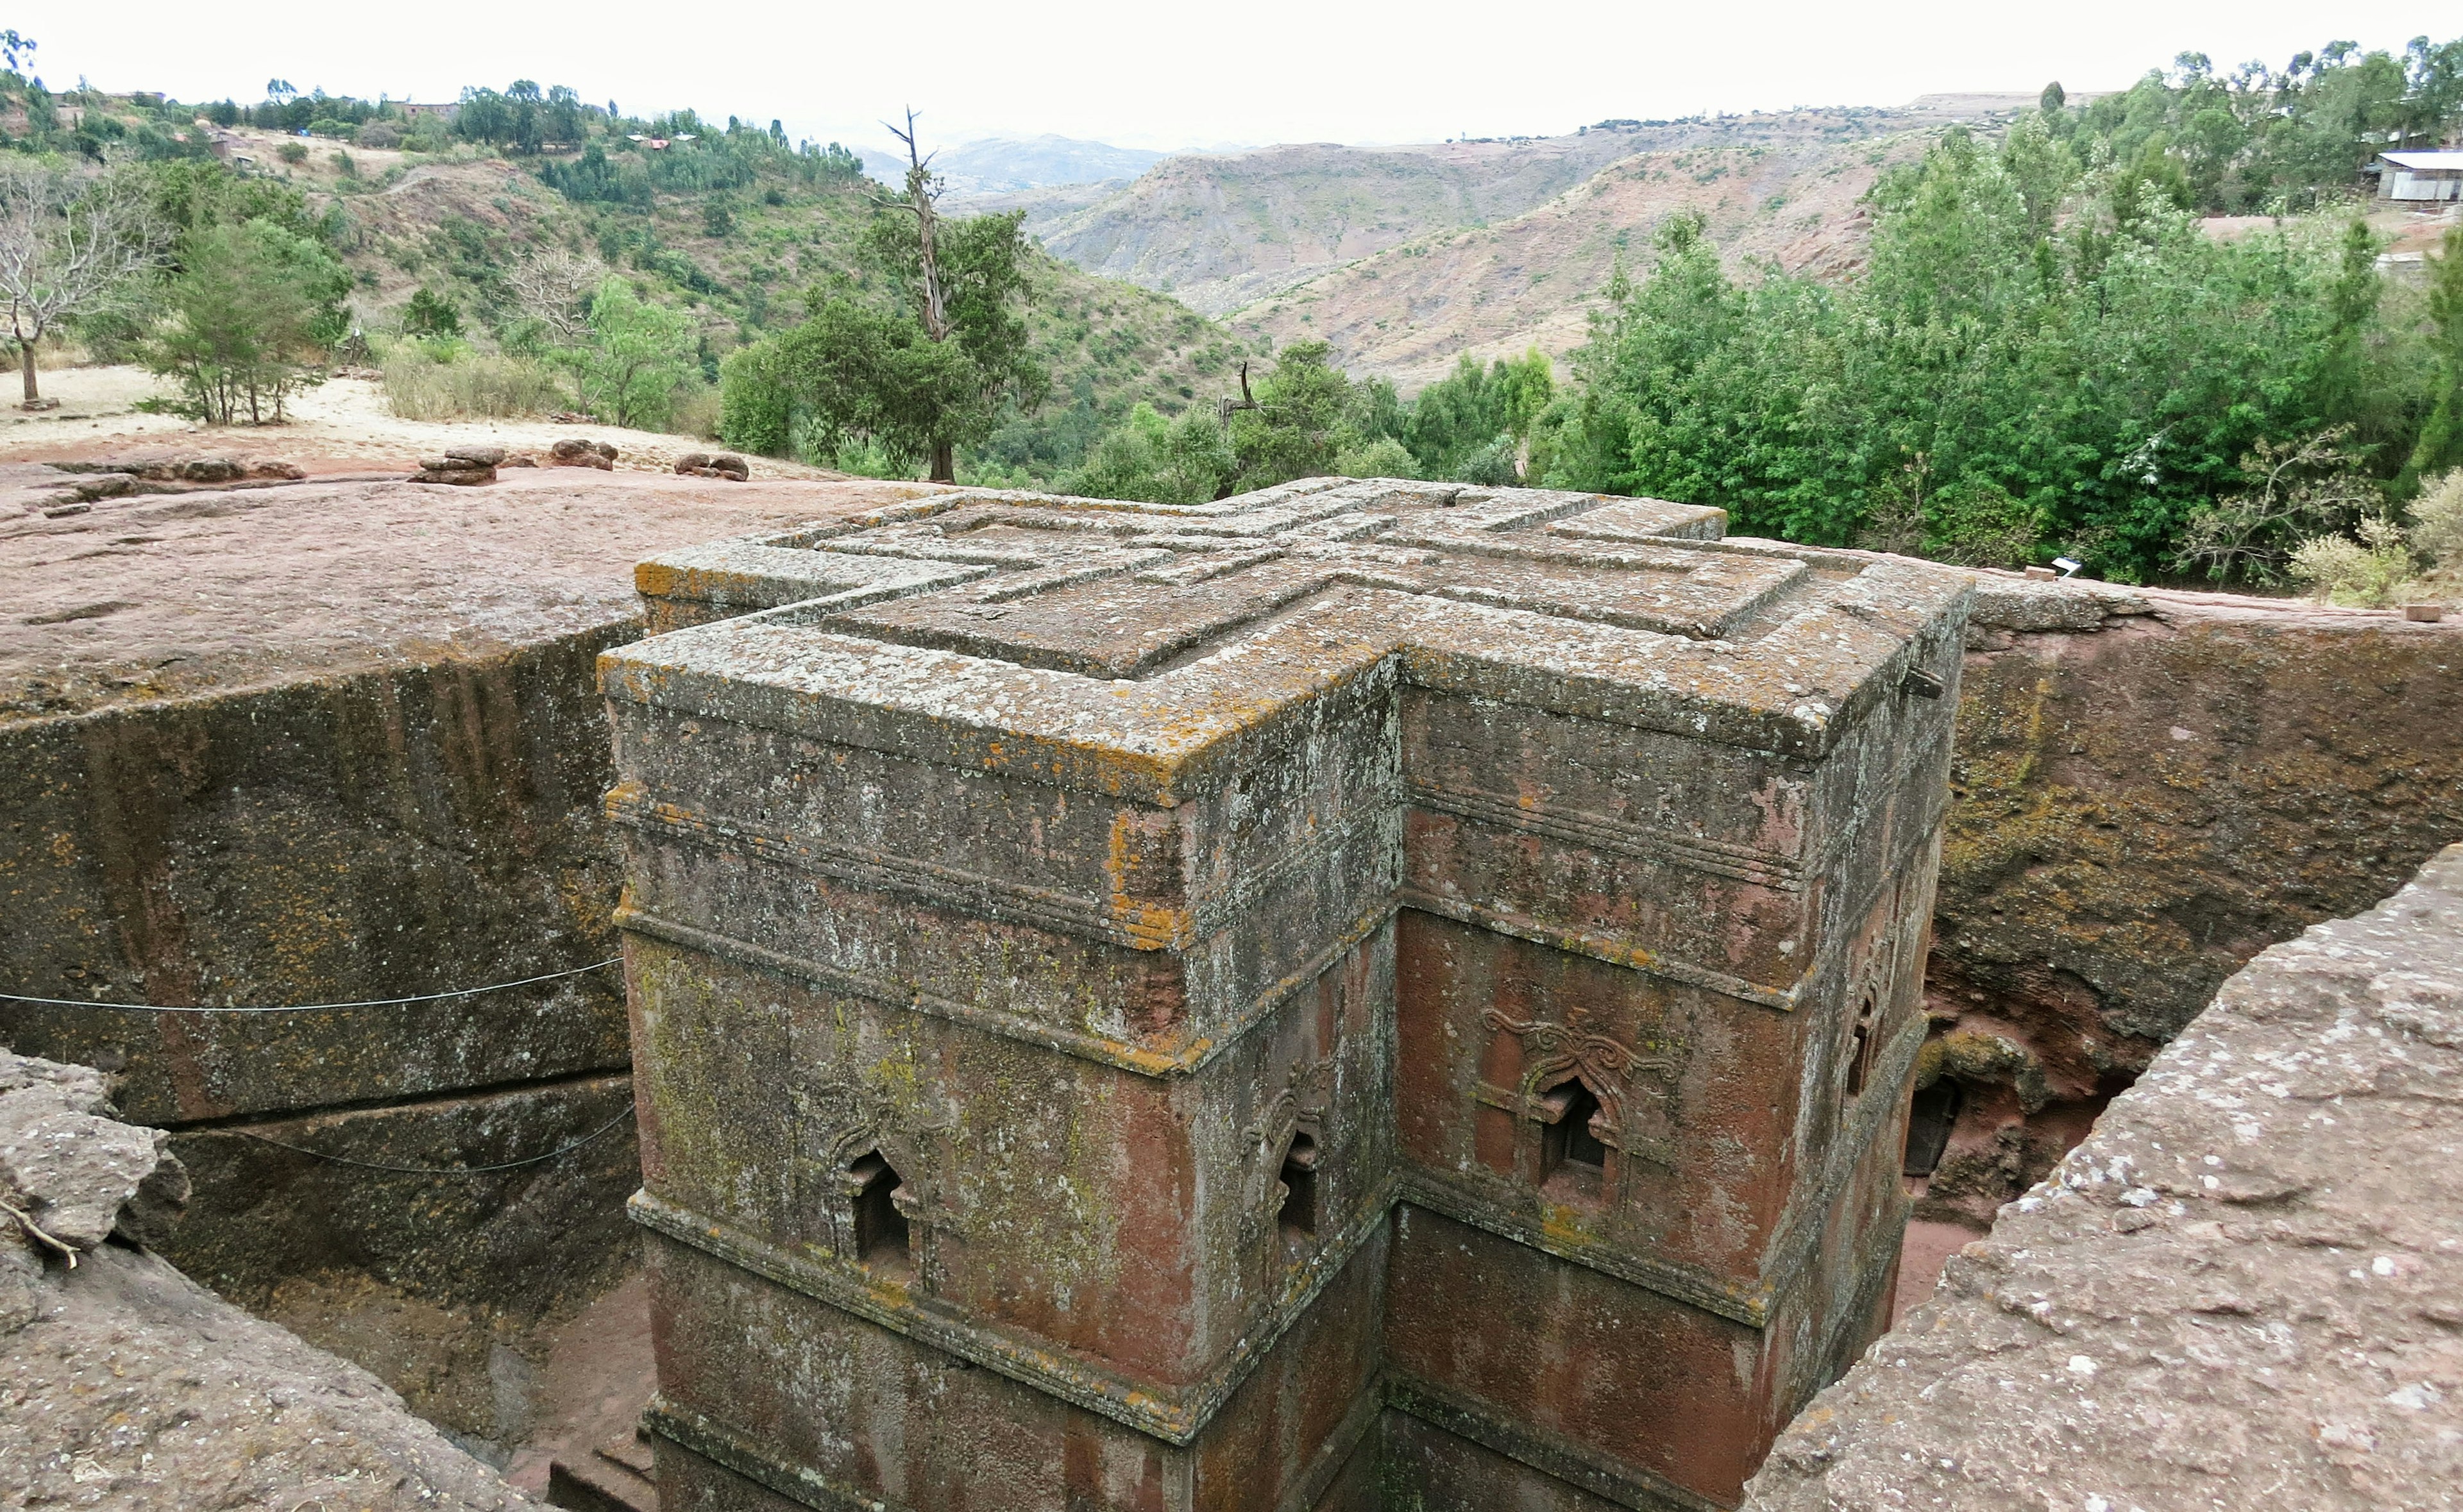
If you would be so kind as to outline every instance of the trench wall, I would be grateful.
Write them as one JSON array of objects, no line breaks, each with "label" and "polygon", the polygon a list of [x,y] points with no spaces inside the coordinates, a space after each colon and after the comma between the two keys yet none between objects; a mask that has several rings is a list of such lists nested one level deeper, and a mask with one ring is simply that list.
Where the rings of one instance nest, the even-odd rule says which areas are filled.
[{"label": "trench wall", "polygon": [[[599,651],[639,635],[621,621],[517,649],[0,725],[0,986],[39,996],[168,1004],[327,1003],[429,993],[571,970],[611,957],[618,871],[599,807],[610,763],[593,667]],[[481,1176],[412,1177],[369,1166],[475,1166],[525,1160],[621,1117],[629,1103],[629,1054],[620,975],[612,968],[477,997],[294,1015],[197,1017],[0,1003],[0,1044],[116,1072],[123,1115],[166,1129],[196,1184],[189,1219],[163,1248],[167,1258],[218,1291],[371,1366],[424,1412],[483,1449],[519,1436],[531,1364],[521,1347],[531,1327],[578,1306],[622,1268],[631,1242],[621,1205],[639,1181],[630,1128],[621,1126],[563,1159]],[[279,1149],[272,1140],[365,1163],[352,1166]]]},{"label": "trench wall", "polygon": [[2463,1188],[2454,1181],[2463,1128],[2463,846],[2451,847],[2380,906],[2270,947],[2234,977],[2052,1173],[1951,1260],[1939,1288],[1796,1419],[1747,1488],[1748,1512],[1883,1512],[1887,1509],[2282,1507],[2348,1512],[2463,1507]]},{"label": "trench wall", "polygon": [[1919,1066],[1918,1122],[1951,1110],[1946,1148],[1917,1199],[1917,1221],[1983,1231],[1998,1208],[2040,1180],[2232,975],[2266,946],[2365,908],[2398,886],[2442,846],[2463,839],[2463,623],[2409,623],[2394,613],[2339,612],[2279,601],[2025,581],[1981,573],[1962,692],[1927,989],[1932,1032]]}]

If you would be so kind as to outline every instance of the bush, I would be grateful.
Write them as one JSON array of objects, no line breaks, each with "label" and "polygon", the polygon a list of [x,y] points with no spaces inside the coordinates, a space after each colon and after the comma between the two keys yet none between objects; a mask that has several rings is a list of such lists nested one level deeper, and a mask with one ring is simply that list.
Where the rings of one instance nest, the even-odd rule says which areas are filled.
[{"label": "bush", "polygon": [[417,342],[404,342],[388,355],[382,365],[382,382],[390,411],[400,418],[425,421],[505,418],[549,413],[569,403],[565,389],[553,370],[532,359],[508,356],[468,355],[443,360]]},{"label": "bush", "polygon": [[357,135],[357,144],[368,149],[388,150],[401,146],[404,140],[402,131],[390,122],[373,121],[360,128]]},{"label": "bush", "polygon": [[403,329],[410,335],[424,336],[448,336],[461,335],[463,328],[458,307],[448,298],[423,288],[414,292],[404,308],[403,315]]},{"label": "bush", "polygon": [[2290,572],[2294,579],[2311,585],[2325,602],[2353,607],[2386,607],[2405,597],[2413,578],[2414,559],[2410,545],[2400,527],[2390,520],[2376,518],[2363,521],[2358,529],[2359,540],[2340,535],[2317,537],[2302,543],[2292,554]]},{"label": "bush", "polygon": [[283,141],[277,149],[277,156],[282,162],[295,166],[307,162],[308,150],[304,143],[294,140]]},{"label": "bush", "polygon": [[1419,463],[1400,441],[1388,436],[1381,436],[1365,444],[1347,449],[1337,456],[1335,469],[1340,475],[1355,478],[1410,478],[1418,476]]}]

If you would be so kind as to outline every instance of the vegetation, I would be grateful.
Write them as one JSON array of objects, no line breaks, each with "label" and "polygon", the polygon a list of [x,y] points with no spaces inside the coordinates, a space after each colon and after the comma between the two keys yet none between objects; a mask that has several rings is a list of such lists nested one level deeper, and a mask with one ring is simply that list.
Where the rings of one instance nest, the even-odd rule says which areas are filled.
[{"label": "vegetation", "polygon": [[[40,401],[35,353],[37,344],[63,324],[98,316],[125,298],[160,262],[168,232],[136,181],[126,174],[107,173],[88,179],[33,162],[0,162],[0,298],[8,307],[7,337],[15,345],[20,360],[24,401],[29,407]],[[11,32],[0,34],[0,49],[13,50],[25,45]]]},{"label": "vegetation", "polygon": [[2151,72],[2131,89],[2071,111],[2058,83],[2045,91],[2046,147],[2082,170],[2112,163],[2179,208],[2214,213],[2300,210],[2332,200],[2380,151],[2444,142],[2463,117],[2463,39],[2435,45],[2423,35],[2399,56],[2341,42],[2297,55],[2280,71],[2254,62],[2219,76],[2207,54],[2185,52],[2169,73]]},{"label": "vegetation", "polygon": [[540,414],[563,407],[569,399],[561,374],[534,358],[515,355],[474,353],[455,346],[405,340],[385,354],[381,368],[383,387],[390,411],[401,418],[426,421],[447,421],[466,418],[507,418]]},{"label": "vegetation", "polygon": [[689,318],[680,311],[641,298],[626,279],[611,274],[601,282],[591,300],[586,335],[578,344],[555,350],[555,357],[573,371],[583,405],[592,413],[614,424],[651,430],[665,428],[680,390],[692,373],[693,335]]},{"label": "vegetation", "polygon": [[880,205],[862,239],[862,255],[887,285],[885,301],[843,292],[816,292],[805,324],[731,360],[724,379],[721,434],[730,444],[775,453],[793,442],[835,455],[854,447],[876,447],[898,464],[926,460],[930,480],[955,482],[955,449],[987,437],[1004,400],[1032,410],[1048,385],[1048,376],[1027,352],[1028,330],[1017,309],[1029,292],[1020,212],[947,221],[937,213],[938,184],[919,156],[912,156],[904,199]]},{"label": "vegetation", "polygon": [[1647,282],[1619,280],[1574,366],[1578,390],[1553,404],[1537,427],[1534,457],[1553,484],[1677,497],[1729,508],[1740,529],[1805,541],[1914,547],[1951,559],[2008,563],[2065,552],[2126,580],[2194,569],[2265,576],[2299,539],[2299,527],[2352,522],[2239,508],[2250,462],[2334,437],[2339,468],[2372,486],[2404,472],[2442,382],[2416,313],[2385,292],[2366,227],[2319,215],[2229,239],[2210,235],[2150,183],[2145,162],[2081,167],[2041,117],[2016,124],[1996,149],[1952,131],[1919,163],[1878,185],[1869,270],[1843,289],[1775,272],[1733,280],[1688,220],[1665,227]]},{"label": "vegetation", "polygon": [[2385,607],[2415,599],[2427,600],[2463,594],[2463,468],[2434,479],[2410,508],[2409,524],[2386,514],[2363,518],[2353,535],[2324,534],[2303,541],[2291,554],[2290,575],[2330,602],[2358,607]]},{"label": "vegetation", "polygon": [[323,246],[272,221],[260,219],[193,230],[182,243],[182,267],[166,293],[167,319],[148,348],[148,365],[182,383],[188,412],[214,424],[280,421],[289,393],[320,378],[316,365],[344,334],[347,314],[340,302],[351,287],[350,275]]}]

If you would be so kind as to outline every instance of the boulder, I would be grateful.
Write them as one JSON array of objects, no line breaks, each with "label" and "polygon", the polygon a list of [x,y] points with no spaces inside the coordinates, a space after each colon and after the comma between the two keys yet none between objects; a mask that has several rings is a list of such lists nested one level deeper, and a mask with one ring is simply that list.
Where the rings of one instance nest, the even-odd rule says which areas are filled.
[{"label": "boulder", "polygon": [[504,462],[508,454],[506,447],[491,445],[467,445],[447,448],[444,454],[447,459],[474,466],[493,468]]},{"label": "boulder", "polygon": [[710,454],[695,452],[687,454],[677,462],[674,471],[680,475],[718,478],[740,482],[749,481],[749,466],[741,457],[731,454]]},{"label": "boulder", "polygon": [[235,482],[247,475],[247,466],[230,457],[207,456],[187,459],[177,464],[174,475],[180,481],[207,483]]},{"label": "boulder", "polygon": [[162,1242],[184,1209],[189,1194],[188,1177],[161,1131],[118,1122],[101,1073],[90,1069],[28,1058],[0,1049],[0,1199],[11,1211],[0,1217],[18,1227],[28,1240],[55,1255],[91,1250],[113,1235],[141,1245]]},{"label": "boulder", "polygon": [[555,443],[551,448],[551,465],[582,466],[611,471],[618,455],[617,449],[610,444],[578,438],[567,438]]},{"label": "boulder", "polygon": [[446,456],[420,459],[420,470],[409,481],[415,483],[475,486],[495,482],[496,472],[492,465],[477,464],[449,453]]},{"label": "boulder", "polygon": [[539,465],[537,459],[527,453],[511,453],[498,465],[503,466],[534,468]]},{"label": "boulder", "polygon": [[306,478],[304,470],[293,464],[277,460],[262,460],[249,465],[247,476],[252,479],[300,481]]}]

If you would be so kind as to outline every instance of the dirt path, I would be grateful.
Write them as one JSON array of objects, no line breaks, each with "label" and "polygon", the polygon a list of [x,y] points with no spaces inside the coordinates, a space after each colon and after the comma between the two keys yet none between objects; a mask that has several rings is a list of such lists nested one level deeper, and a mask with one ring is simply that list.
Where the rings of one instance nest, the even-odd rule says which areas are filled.
[{"label": "dirt path", "polygon": [[[166,448],[294,463],[313,474],[402,469],[450,445],[483,443],[542,454],[556,440],[574,436],[616,445],[620,470],[671,472],[676,459],[689,452],[720,449],[718,443],[697,438],[594,424],[574,424],[534,418],[438,422],[407,420],[392,415],[380,383],[363,377],[337,378],[294,397],[288,424],[251,427],[211,427],[176,416],[142,413],[135,407],[142,399],[170,392],[143,369],[131,366],[92,366],[47,371],[39,376],[44,396],[61,400],[60,409],[28,414],[10,404],[0,410],[0,461],[68,461]],[[842,474],[770,459],[751,459],[754,478],[836,479]]]}]

